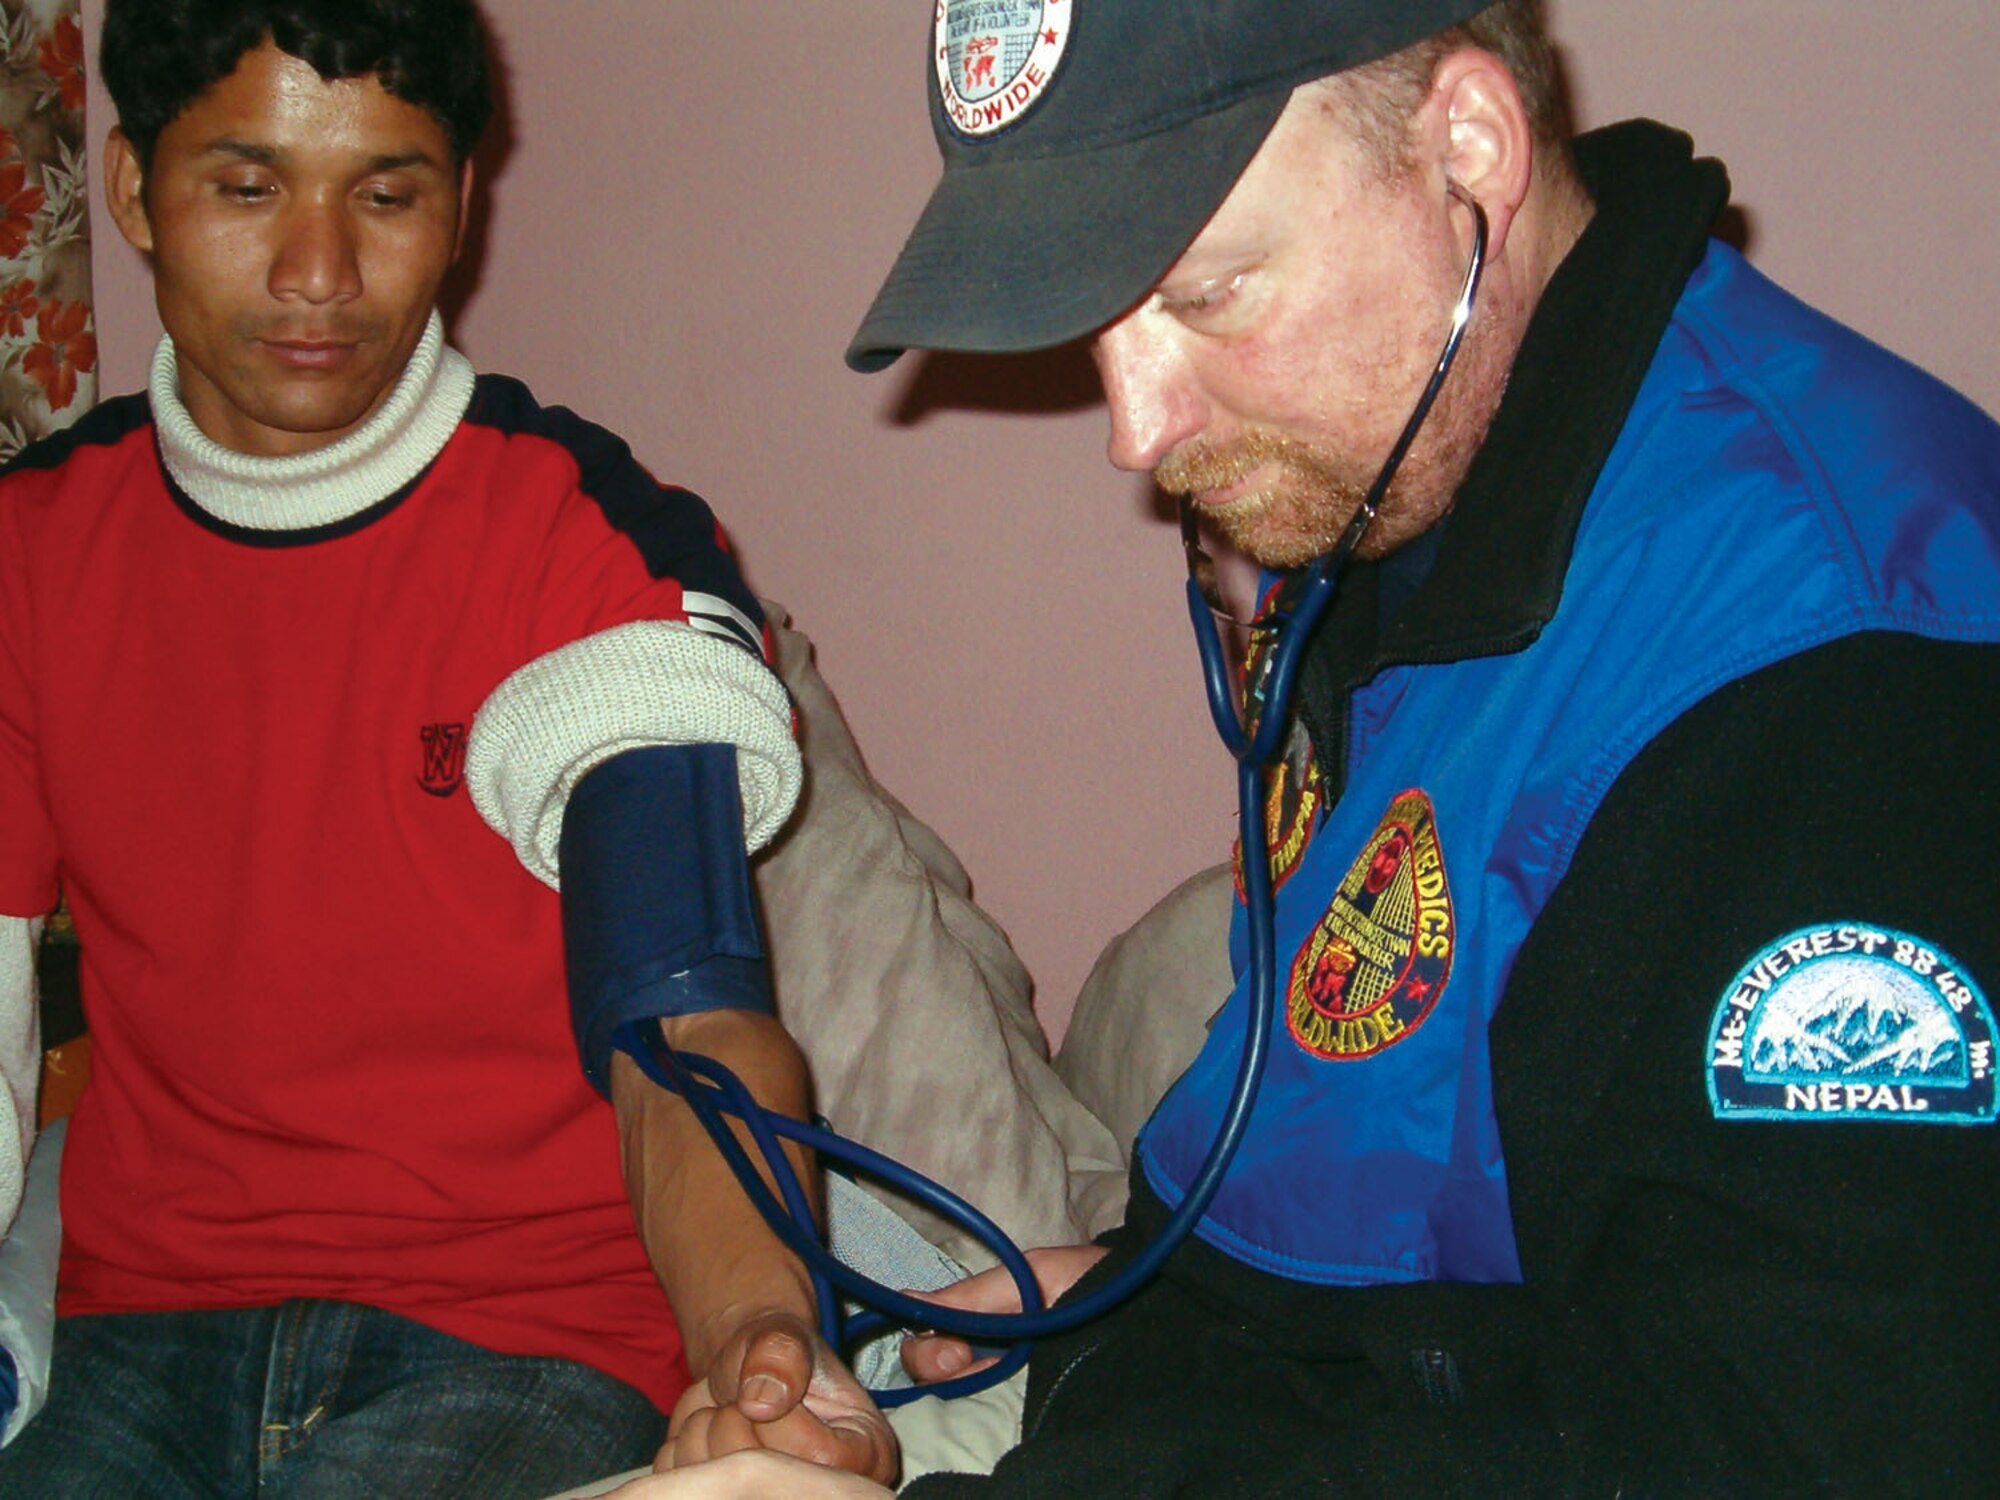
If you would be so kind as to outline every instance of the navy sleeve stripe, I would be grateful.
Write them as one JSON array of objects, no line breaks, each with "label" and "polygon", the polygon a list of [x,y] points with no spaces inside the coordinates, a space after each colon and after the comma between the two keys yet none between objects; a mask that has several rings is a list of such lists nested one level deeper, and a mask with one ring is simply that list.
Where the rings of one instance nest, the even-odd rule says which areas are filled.
[{"label": "navy sleeve stripe", "polygon": [[79,448],[93,446],[115,446],[136,429],[151,424],[151,410],[146,396],[134,393],[104,401],[66,427],[22,449],[0,469],[0,478],[19,470],[46,470],[60,467]]},{"label": "navy sleeve stripe", "polygon": [[[563,447],[578,465],[580,487],[596,502],[609,524],[633,543],[653,577],[678,580],[688,597],[691,615],[698,597],[724,605],[749,626],[746,645],[761,656],[763,614],[721,541],[717,521],[705,501],[688,489],[660,483],[640,464],[622,438],[562,407],[542,407],[522,382],[505,376],[481,375],[465,421],[507,433],[539,437]],[[723,617],[710,606],[703,612]]]}]

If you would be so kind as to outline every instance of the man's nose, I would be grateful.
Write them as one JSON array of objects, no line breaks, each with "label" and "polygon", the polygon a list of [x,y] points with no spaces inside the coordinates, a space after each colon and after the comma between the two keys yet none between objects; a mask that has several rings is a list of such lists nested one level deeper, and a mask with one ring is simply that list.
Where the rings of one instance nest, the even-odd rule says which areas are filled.
[{"label": "man's nose", "polygon": [[317,304],[351,299],[362,290],[354,226],[344,205],[300,201],[291,206],[282,225],[282,238],[270,272],[270,289],[274,296]]},{"label": "man's nose", "polygon": [[1208,407],[1177,343],[1163,330],[1149,326],[1149,309],[1141,307],[1100,333],[1091,346],[1108,405],[1111,429],[1107,452],[1111,462],[1121,469],[1150,473],[1176,445],[1201,432],[1208,422]]}]

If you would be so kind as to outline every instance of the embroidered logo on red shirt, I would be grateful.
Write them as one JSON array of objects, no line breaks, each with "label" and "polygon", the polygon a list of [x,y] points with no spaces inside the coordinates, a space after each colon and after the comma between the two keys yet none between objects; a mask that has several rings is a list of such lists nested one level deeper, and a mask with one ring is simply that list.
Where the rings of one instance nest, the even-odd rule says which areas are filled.
[{"label": "embroidered logo on red shirt", "polygon": [[1381,1052],[1414,1031],[1433,1010],[1449,978],[1456,927],[1445,865],[1431,800],[1419,789],[1398,794],[1339,885],[1324,914],[1294,960],[1287,991],[1287,1027],[1301,1049],[1326,1060],[1357,1060]]},{"label": "embroidered logo on red shirt", "polygon": [[419,731],[422,747],[422,766],[419,784],[424,792],[435,797],[448,797],[457,791],[463,780],[463,768],[468,735],[464,723],[433,723],[423,726]]}]

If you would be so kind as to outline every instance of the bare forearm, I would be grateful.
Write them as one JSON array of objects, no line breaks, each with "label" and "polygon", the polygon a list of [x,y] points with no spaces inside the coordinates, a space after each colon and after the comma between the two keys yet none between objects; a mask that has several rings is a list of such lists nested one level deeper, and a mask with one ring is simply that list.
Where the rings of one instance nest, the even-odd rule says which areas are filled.
[{"label": "bare forearm", "polygon": [[[685,1101],[648,1080],[631,1060],[620,1053],[613,1061],[610,1089],[620,1128],[623,1171],[643,1241],[676,1315],[692,1372],[701,1377],[721,1346],[747,1317],[768,1309],[791,1312],[811,1323],[815,1309],[810,1284],[800,1264],[765,1225]],[[663,1024],[675,1048],[708,1056],[734,1071],[764,1108],[802,1119],[810,1109],[806,1066],[790,1037],[772,1017],[741,1011],[715,1011],[677,1018]],[[792,1160],[818,1213],[818,1183],[808,1154],[794,1149]]]}]

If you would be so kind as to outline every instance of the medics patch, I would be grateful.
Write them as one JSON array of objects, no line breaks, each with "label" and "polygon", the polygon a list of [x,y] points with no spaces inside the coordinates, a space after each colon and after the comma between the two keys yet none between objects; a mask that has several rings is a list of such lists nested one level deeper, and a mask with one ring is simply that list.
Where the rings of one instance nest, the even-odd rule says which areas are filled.
[{"label": "medics patch", "polygon": [[1379,1053],[1414,1031],[1435,1007],[1450,973],[1455,931],[1449,887],[1430,800],[1420,789],[1399,793],[1333,895],[1326,912],[1296,956],[1287,990],[1287,1022],[1292,1037],[1305,1051],[1327,1060],[1355,1060]]},{"label": "medics patch", "polygon": [[1854,922],[1799,929],[1756,954],[1736,976],[1718,1005],[1707,1043],[1708,1091],[1717,1119],[1785,1119],[1894,1120],[1939,1124],[1989,1124],[1995,1119],[1994,1017],[1983,992],[1950,955],[1907,933]]},{"label": "medics patch", "polygon": [[954,130],[972,138],[992,134],[1014,123],[1041,97],[1054,76],[1068,42],[1071,0],[938,0],[935,17],[935,63],[943,109]]}]

